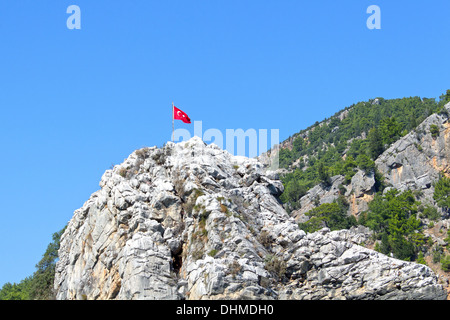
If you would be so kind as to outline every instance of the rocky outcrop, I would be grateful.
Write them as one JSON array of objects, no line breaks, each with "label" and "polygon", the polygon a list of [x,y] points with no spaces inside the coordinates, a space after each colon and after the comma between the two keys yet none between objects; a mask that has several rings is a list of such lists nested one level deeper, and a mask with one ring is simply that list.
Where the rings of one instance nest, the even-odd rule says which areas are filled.
[{"label": "rocky outcrop", "polygon": [[290,259],[290,264],[298,266],[307,263],[310,267],[305,279],[301,277],[290,282],[280,290],[280,298],[285,299],[345,299],[354,300],[379,299],[412,300],[445,299],[447,293],[439,286],[435,286],[433,272],[428,267],[390,258],[375,251],[364,248],[358,245],[367,240],[367,232],[356,229],[329,232],[329,229],[323,229],[318,232],[307,235],[295,245],[297,249]]},{"label": "rocky outcrop", "polygon": [[299,222],[306,222],[310,217],[305,215],[307,212],[320,205],[326,203],[331,203],[337,200],[340,195],[344,195],[349,205],[348,214],[356,217],[362,212],[368,209],[368,204],[373,198],[375,191],[375,180],[373,172],[368,174],[361,170],[358,170],[352,178],[350,184],[345,185],[345,177],[341,175],[338,175],[331,177],[331,186],[324,186],[323,184],[319,184],[310,189],[300,200],[300,208],[296,210],[292,211],[291,215]]},{"label": "rocky outcrop", "polygon": [[[450,125],[449,121],[450,103],[445,106],[447,113],[434,114],[429,117],[414,130],[390,146],[376,161],[376,165],[378,169],[385,178],[386,184],[401,191],[410,190],[421,190],[427,199],[432,203],[432,195],[434,191],[433,185],[439,178],[440,171],[450,176]],[[430,130],[432,126],[436,126],[438,132],[433,135]]]},{"label": "rocky outcrop", "polygon": [[170,142],[163,148],[147,148],[133,152],[123,163],[104,173],[100,183],[100,187],[80,209],[76,210],[62,237],[54,284],[59,299],[446,299],[446,292],[431,270],[425,266],[393,259],[359,245],[367,239],[369,233],[363,228],[330,232],[327,228],[309,235],[300,230],[296,221],[285,212],[278,198],[284,189],[276,173],[264,171],[258,160],[233,156],[213,145],[207,145],[195,136],[188,141],[176,144]]},{"label": "rocky outcrop", "polygon": [[324,186],[323,184],[319,184],[310,189],[300,200],[300,208],[296,210],[292,211],[291,216],[295,218],[299,222],[305,222],[310,218],[306,216],[305,217],[305,213],[322,204],[327,203],[331,203],[337,199],[340,193],[339,187],[344,181],[344,176],[337,175],[330,178],[330,186]]},{"label": "rocky outcrop", "polygon": [[[384,183],[390,188],[395,188],[401,191],[412,190],[421,192],[424,201],[433,204],[434,183],[438,181],[440,173],[450,176],[450,125],[449,121],[450,103],[445,106],[446,112],[431,115],[414,130],[394,143],[376,159],[375,163],[378,170],[384,178]],[[339,175],[331,178],[331,186],[326,187],[320,184],[310,189],[300,200],[300,208],[291,212],[298,222],[305,222],[309,218],[304,214],[321,204],[334,202],[342,192],[349,204],[348,214],[356,216],[368,209],[368,203],[373,199],[375,191],[375,180],[373,172],[368,174],[359,169],[353,177],[349,185],[343,186],[346,191],[339,190],[339,185],[344,182],[344,177]],[[430,130],[433,125],[437,128],[438,132],[433,135]]]}]

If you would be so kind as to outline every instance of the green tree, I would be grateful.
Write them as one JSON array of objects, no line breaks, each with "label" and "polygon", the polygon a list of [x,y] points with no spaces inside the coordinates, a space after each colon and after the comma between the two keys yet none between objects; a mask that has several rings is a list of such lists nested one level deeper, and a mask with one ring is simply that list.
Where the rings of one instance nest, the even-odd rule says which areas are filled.
[{"label": "green tree", "polygon": [[314,232],[321,229],[323,227],[327,227],[334,230],[348,229],[356,224],[356,219],[352,216],[348,216],[345,211],[343,207],[337,201],[332,203],[325,203],[305,213],[305,215],[311,217],[307,222],[299,224],[299,227],[306,232]]},{"label": "green tree", "polygon": [[414,130],[417,126],[417,122],[416,115],[412,112],[409,119],[409,130]]},{"label": "green tree", "polygon": [[385,144],[389,145],[394,142],[399,138],[401,137],[402,129],[401,123],[397,122],[397,121],[395,117],[390,117],[392,118],[387,118],[381,121],[381,123],[380,127],[382,143]]},{"label": "green tree", "polygon": [[343,168],[343,172],[341,174],[345,176],[345,181],[347,184],[350,183],[351,179],[355,174],[356,173],[355,168],[357,167],[357,163],[356,162],[352,156],[347,156],[344,162]]},{"label": "green tree", "polygon": [[392,251],[391,246],[389,240],[388,234],[385,232],[383,232],[381,236],[381,239],[380,252],[384,254],[388,254]]},{"label": "green tree", "polygon": [[433,221],[437,221],[440,217],[440,215],[437,208],[433,206],[429,205],[425,205],[427,206],[423,207],[422,214],[421,212],[420,217],[429,219]]},{"label": "green tree", "polygon": [[359,168],[365,172],[367,174],[372,173],[375,168],[375,162],[370,159],[366,154],[361,154],[357,156],[356,162]]},{"label": "green tree", "polygon": [[370,130],[368,135],[369,147],[369,154],[372,159],[372,160],[376,160],[378,157],[383,151],[383,144],[379,131],[376,126]]},{"label": "green tree", "polygon": [[450,178],[446,177],[442,172],[438,181],[435,186],[435,188],[433,196],[434,200],[437,202],[438,206],[444,209],[445,210],[449,210],[450,206]]},{"label": "green tree", "polygon": [[401,260],[410,261],[414,258],[416,249],[415,249],[413,244],[403,237],[399,236],[397,237],[392,237],[389,241],[394,257]]},{"label": "green tree", "polygon": [[33,275],[31,279],[30,286],[30,298],[38,300],[49,300],[54,298],[53,286],[55,273],[55,268],[58,257],[58,252],[60,245],[60,239],[65,229],[65,228],[60,231],[53,234],[52,237],[52,242],[48,246],[42,258],[36,266],[36,270]]},{"label": "green tree", "polygon": [[404,260],[413,260],[417,251],[426,242],[422,233],[416,234],[420,229],[420,221],[416,217],[418,203],[410,190],[402,193],[395,189],[391,189],[383,195],[377,194],[374,199],[369,204],[369,210],[364,224],[381,236],[381,242],[380,251],[386,254],[392,252],[396,258]]},{"label": "green tree", "polygon": [[440,103],[441,105],[445,105],[446,103],[450,102],[450,89],[446,91],[446,93],[440,96]]},{"label": "green tree", "polygon": [[445,272],[449,272],[450,270],[450,255],[444,255],[446,256],[442,257],[440,261],[442,270],[447,271]]},{"label": "green tree", "polygon": [[27,277],[18,284],[14,283],[15,284],[8,283],[4,284],[0,291],[0,300],[29,300],[30,296],[29,295],[31,278]]},{"label": "green tree", "polygon": [[299,136],[295,138],[293,142],[293,146],[292,151],[297,155],[299,155],[302,151],[304,147],[304,139],[300,136]]},{"label": "green tree", "polygon": [[279,152],[278,156],[279,158],[279,166],[283,168],[287,168],[288,166],[292,164],[293,160],[292,151],[286,148],[282,148]]},{"label": "green tree", "polygon": [[299,200],[302,196],[306,194],[306,188],[302,185],[301,185],[299,181],[295,179],[293,179],[288,182],[284,192],[281,197],[281,200],[286,203],[290,204],[291,209],[298,209],[300,206]]},{"label": "green tree", "polygon": [[317,169],[319,178],[321,182],[322,183],[326,186],[330,186],[331,184],[331,179],[328,171],[324,164],[321,162],[320,161]]}]

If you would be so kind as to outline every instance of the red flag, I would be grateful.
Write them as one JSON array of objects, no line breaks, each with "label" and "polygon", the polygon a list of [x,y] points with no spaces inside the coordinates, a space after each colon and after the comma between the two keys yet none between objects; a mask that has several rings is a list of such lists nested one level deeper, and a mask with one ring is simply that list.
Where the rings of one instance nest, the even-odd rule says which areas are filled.
[{"label": "red flag", "polygon": [[187,114],[181,110],[174,106],[174,111],[173,118],[176,120],[181,120],[185,123],[191,123],[191,121]]}]

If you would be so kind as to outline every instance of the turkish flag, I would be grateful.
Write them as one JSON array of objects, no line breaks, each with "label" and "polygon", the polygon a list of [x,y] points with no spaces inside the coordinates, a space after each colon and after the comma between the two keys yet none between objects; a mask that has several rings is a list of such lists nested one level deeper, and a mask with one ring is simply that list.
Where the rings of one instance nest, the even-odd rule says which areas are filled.
[{"label": "turkish flag", "polygon": [[174,106],[174,111],[173,118],[176,120],[181,120],[185,123],[191,123],[191,121],[187,114],[181,110]]}]

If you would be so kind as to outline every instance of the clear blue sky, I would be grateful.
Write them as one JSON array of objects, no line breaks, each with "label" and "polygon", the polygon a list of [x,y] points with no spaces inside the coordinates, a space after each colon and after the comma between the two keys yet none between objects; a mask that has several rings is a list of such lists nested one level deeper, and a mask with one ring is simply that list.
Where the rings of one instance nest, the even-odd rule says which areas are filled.
[{"label": "clear blue sky", "polygon": [[[53,234],[63,227],[96,189],[103,172],[113,164],[120,163],[137,148],[162,144],[171,139],[171,101],[195,120],[203,120],[203,129],[280,129],[280,141],[351,104],[377,97],[398,98],[408,96],[437,97],[450,87],[450,2],[446,0],[418,1],[406,0],[326,0],[309,1],[291,0],[135,0],[131,1],[53,0],[2,0],[0,4],[0,65],[1,149],[0,166],[2,175],[0,187],[0,286],[7,282],[18,282],[33,273]],[[366,8],[373,3],[381,8],[381,30],[368,30]],[[81,10],[81,30],[69,30],[66,25],[68,5],[77,4]],[[175,127],[193,130],[193,126],[177,121]]]}]

